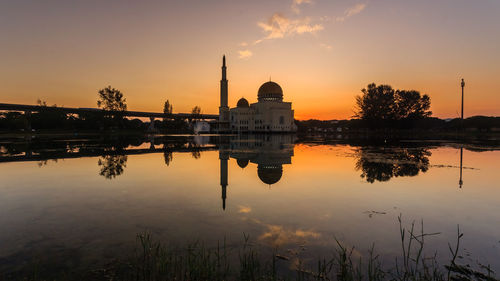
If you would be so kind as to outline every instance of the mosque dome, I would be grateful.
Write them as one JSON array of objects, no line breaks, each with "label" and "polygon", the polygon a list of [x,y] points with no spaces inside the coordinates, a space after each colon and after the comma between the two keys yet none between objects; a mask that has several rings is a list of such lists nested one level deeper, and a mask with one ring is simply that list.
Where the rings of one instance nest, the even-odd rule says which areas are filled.
[{"label": "mosque dome", "polygon": [[258,165],[258,176],[263,183],[270,185],[277,183],[281,178],[282,174],[282,166],[280,165]]},{"label": "mosque dome", "polygon": [[261,86],[258,91],[258,101],[278,101],[282,102],[283,100],[283,92],[281,87],[276,83],[274,82],[270,81],[261,85]]},{"label": "mosque dome", "polygon": [[238,160],[237,158],[237,163],[239,167],[244,168],[248,165],[249,161],[249,159],[239,158]]},{"label": "mosque dome", "polygon": [[237,107],[240,108],[245,107],[249,107],[249,103],[248,102],[245,98],[241,98],[237,103]]}]

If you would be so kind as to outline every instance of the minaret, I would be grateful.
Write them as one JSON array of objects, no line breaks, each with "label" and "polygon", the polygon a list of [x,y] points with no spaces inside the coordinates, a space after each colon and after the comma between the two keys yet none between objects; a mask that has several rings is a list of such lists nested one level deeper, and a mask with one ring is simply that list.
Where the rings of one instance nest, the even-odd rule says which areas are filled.
[{"label": "minaret", "polygon": [[227,71],[226,65],[225,54],[223,57],[222,74],[222,78],[220,82],[220,107],[223,108],[227,108],[228,106],[228,90]]},{"label": "minaret", "polygon": [[219,132],[229,131],[229,118],[228,95],[228,83],[226,75],[226,65],[225,54],[223,57],[222,74],[222,78],[220,82],[220,96],[219,119]]}]

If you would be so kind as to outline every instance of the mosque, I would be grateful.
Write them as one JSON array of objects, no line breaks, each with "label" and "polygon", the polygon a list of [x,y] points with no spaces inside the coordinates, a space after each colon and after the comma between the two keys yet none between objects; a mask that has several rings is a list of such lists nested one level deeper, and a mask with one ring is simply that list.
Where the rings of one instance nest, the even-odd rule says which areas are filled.
[{"label": "mosque", "polygon": [[294,121],[294,113],[291,102],[283,102],[283,89],[276,83],[271,81],[263,83],[258,92],[258,102],[250,104],[244,97],[237,102],[237,106],[233,108],[228,108],[228,81],[226,75],[226,61],[224,55],[222,69],[222,78],[220,82],[220,102],[219,113],[218,132],[247,133],[282,133],[297,132],[297,127]]}]

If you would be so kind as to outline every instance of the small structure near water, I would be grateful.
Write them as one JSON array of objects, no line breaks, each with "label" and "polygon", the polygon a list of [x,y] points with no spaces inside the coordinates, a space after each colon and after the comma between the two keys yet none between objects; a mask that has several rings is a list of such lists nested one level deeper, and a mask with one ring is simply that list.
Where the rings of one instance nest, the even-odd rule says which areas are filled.
[{"label": "small structure near water", "polygon": [[193,126],[193,132],[196,134],[205,133],[209,133],[210,131],[210,124],[206,121],[200,120],[195,122]]}]

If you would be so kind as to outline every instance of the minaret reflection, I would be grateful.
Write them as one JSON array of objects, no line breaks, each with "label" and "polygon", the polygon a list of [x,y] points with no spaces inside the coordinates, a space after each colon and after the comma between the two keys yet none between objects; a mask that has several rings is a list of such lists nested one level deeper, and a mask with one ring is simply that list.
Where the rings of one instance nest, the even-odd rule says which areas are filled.
[{"label": "minaret reflection", "polygon": [[461,147],[460,150],[460,175],[459,184],[459,188],[462,188],[463,184],[462,176],[462,172],[463,166],[462,167],[463,161],[463,147]]},{"label": "minaret reflection", "polygon": [[220,170],[220,182],[222,190],[223,209],[225,210],[226,192],[228,184],[228,160],[232,158],[236,159],[238,166],[243,169],[247,167],[249,163],[257,164],[257,175],[262,182],[269,186],[278,182],[283,177],[283,164],[291,164],[291,159],[294,153],[294,149],[295,135],[283,134],[277,134],[275,135],[239,135],[226,140],[225,142],[220,142],[219,148]]},{"label": "minaret reflection", "polygon": [[226,200],[226,193],[228,182],[228,167],[229,153],[225,151],[220,150],[219,152],[220,166],[220,183],[222,190],[222,204],[223,210],[225,210]]}]

